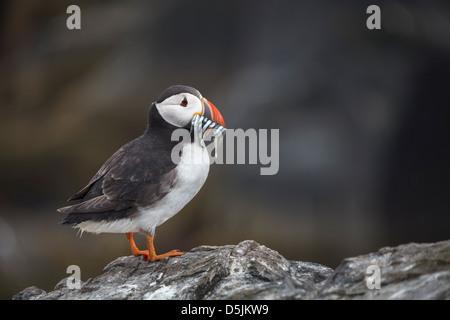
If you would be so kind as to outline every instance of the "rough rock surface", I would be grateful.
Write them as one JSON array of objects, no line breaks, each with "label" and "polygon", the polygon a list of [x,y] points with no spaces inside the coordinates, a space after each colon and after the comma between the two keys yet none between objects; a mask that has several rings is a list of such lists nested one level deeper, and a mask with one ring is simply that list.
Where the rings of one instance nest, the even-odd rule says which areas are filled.
[{"label": "rough rock surface", "polygon": [[[374,253],[345,259],[330,277],[324,283],[318,297],[325,299],[450,299],[450,240],[435,243],[425,244],[410,243],[394,247],[385,247]],[[367,273],[367,268],[372,265],[380,268],[380,289],[369,290],[367,284],[368,277],[372,276],[372,272]]]},{"label": "rough rock surface", "polygon": [[[219,246],[201,246],[193,249],[181,257],[165,259],[155,263],[148,263],[139,258],[129,256],[118,258],[105,267],[102,274],[83,283],[80,289],[68,289],[66,283],[68,279],[62,279],[51,293],[35,287],[29,287],[14,296],[13,299],[180,299],[450,299],[450,240],[431,244],[407,244],[392,248],[388,247],[371,254],[345,259],[335,271],[322,265],[308,262],[288,261],[277,252],[248,239],[236,245]],[[380,289],[369,289],[366,282],[371,273],[366,273],[369,265],[377,265],[380,269]]]},{"label": "rough rock surface", "polygon": [[203,246],[195,248],[181,257],[175,257],[161,260],[155,263],[149,263],[140,258],[129,256],[119,258],[107,265],[100,276],[86,281],[79,290],[68,289],[66,284],[67,278],[59,282],[54,291],[48,293],[35,287],[28,288],[16,295],[13,299],[290,299],[313,298],[321,288],[321,284],[334,270],[315,263],[288,261],[278,253],[253,241],[243,241],[237,245],[217,246]]}]

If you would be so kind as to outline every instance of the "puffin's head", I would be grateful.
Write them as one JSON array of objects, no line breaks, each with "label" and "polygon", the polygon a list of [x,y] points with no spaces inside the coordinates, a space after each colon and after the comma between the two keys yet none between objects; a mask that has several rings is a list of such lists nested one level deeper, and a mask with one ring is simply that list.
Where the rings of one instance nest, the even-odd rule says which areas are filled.
[{"label": "puffin's head", "polygon": [[192,87],[180,85],[175,85],[168,88],[161,93],[155,103],[155,106],[162,118],[167,122],[176,127],[189,127],[195,114],[199,114],[220,125],[225,127],[224,121],[222,116],[215,106],[202,96],[199,91]]}]

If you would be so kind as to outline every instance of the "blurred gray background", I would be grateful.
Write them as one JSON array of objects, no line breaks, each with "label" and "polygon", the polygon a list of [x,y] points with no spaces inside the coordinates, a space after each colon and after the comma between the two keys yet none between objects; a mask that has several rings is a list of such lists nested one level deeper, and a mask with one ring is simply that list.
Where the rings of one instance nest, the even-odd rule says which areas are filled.
[{"label": "blurred gray background", "polygon": [[[180,213],[157,229],[155,244],[158,253],[178,248],[186,251],[196,246],[234,244],[246,239],[253,239],[279,252],[289,259],[317,262],[335,268],[343,258],[407,242],[427,242],[449,239],[449,205],[450,1],[106,1],[16,0],[0,2],[0,298],[7,299],[27,286],[36,285],[49,291],[66,275],[67,265],[80,265],[82,281],[99,274],[107,263],[130,252],[125,236],[119,234],[77,235],[77,231],[57,224],[64,217],[56,212],[69,196],[84,186],[109,156],[125,143],[141,134],[146,126],[148,108],[162,90],[173,84],[193,85],[220,110],[229,128],[280,128],[280,167],[277,176],[259,176],[260,165],[212,165],[208,181],[195,199]],[[366,9],[372,3],[381,7],[382,30],[368,30]],[[66,9],[71,3],[81,7],[81,30],[68,30]]]}]

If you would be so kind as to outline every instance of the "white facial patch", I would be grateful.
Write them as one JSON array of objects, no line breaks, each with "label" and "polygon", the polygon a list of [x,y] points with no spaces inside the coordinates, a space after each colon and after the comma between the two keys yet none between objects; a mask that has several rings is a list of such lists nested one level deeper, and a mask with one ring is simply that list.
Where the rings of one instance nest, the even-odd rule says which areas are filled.
[{"label": "white facial patch", "polygon": [[[171,96],[160,103],[156,103],[156,107],[163,119],[169,123],[177,127],[184,127],[190,123],[194,114],[197,113],[202,113],[202,104],[200,99],[196,96],[189,93],[182,93]],[[185,98],[187,101],[187,106],[181,106],[182,102]]]}]

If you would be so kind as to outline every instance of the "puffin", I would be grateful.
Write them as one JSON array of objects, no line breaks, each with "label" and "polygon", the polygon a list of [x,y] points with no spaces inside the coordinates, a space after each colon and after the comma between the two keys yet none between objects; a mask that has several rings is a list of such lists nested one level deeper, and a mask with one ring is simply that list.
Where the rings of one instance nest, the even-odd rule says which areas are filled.
[{"label": "puffin", "polygon": [[[206,181],[209,171],[209,155],[205,142],[206,134],[212,134],[218,141],[226,131],[223,117],[215,106],[200,94],[198,90],[192,87],[181,85],[175,85],[164,90],[150,106],[147,127],[142,135],[124,145],[113,154],[100,168],[85,187],[70,197],[67,201],[79,200],[78,203],[57,209],[57,211],[68,215],[59,223],[84,231],[96,234],[103,233],[125,233],[134,256],[141,256],[147,261],[152,262],[168,257],[180,256],[185,253],[175,250],[162,254],[156,254],[154,243],[155,229],[177,213],[194,198]],[[172,141],[172,133],[179,129],[187,130],[190,138],[183,140],[179,154],[179,161],[173,161],[172,150],[180,141]],[[143,234],[146,240],[147,250],[138,250],[133,238],[134,233]],[[201,157],[203,161],[192,161],[193,157]]]}]

